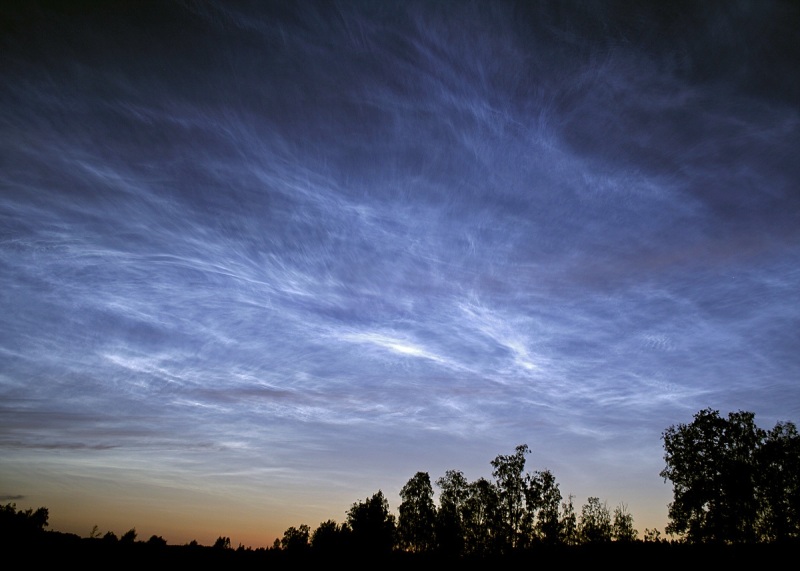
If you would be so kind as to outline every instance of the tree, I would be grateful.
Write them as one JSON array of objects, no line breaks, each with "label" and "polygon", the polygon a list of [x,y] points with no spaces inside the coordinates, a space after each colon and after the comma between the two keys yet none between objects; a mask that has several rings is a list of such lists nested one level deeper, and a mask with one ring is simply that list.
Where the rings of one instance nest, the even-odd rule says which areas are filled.
[{"label": "tree", "polygon": [[219,549],[224,550],[231,549],[231,542],[229,537],[223,536],[219,536],[213,545],[213,549]]},{"label": "tree", "polygon": [[414,552],[422,552],[432,550],[435,545],[434,535],[436,512],[433,500],[433,490],[428,472],[417,472],[404,486],[400,491],[401,503],[399,507],[398,534],[401,547]]},{"label": "tree", "polygon": [[562,503],[562,509],[559,524],[559,532],[560,542],[566,545],[577,545],[580,541],[577,522],[577,517],[573,502],[574,496],[569,494],[567,501]]},{"label": "tree", "polygon": [[469,495],[469,484],[462,471],[449,470],[435,482],[440,489],[439,500],[439,507],[436,520],[436,536],[439,549],[445,553],[453,555],[461,555],[465,548],[463,512],[465,503]]},{"label": "tree", "polygon": [[301,524],[299,527],[290,526],[284,533],[283,537],[280,542],[281,549],[295,553],[305,552],[309,547],[310,530],[309,526],[305,524]]},{"label": "tree", "polygon": [[0,536],[6,538],[20,538],[34,536],[44,531],[44,528],[48,526],[49,512],[47,508],[41,507],[35,510],[31,508],[24,510],[17,510],[15,503],[9,503],[0,507]]},{"label": "tree", "polygon": [[532,515],[534,507],[536,511],[536,520],[534,526],[534,531],[537,537],[545,543],[550,544],[558,543],[560,539],[559,505],[562,498],[560,490],[553,474],[548,470],[534,472],[528,479],[526,502]]},{"label": "tree", "polygon": [[149,545],[158,547],[162,547],[167,545],[167,541],[163,537],[155,535],[153,535],[148,539],[147,544]]},{"label": "tree", "polygon": [[646,527],[644,531],[643,538],[644,542],[652,542],[657,543],[661,542],[661,532],[656,528],[650,529]]},{"label": "tree", "polygon": [[347,513],[349,527],[352,531],[352,538],[356,548],[367,553],[385,553],[391,551],[394,545],[396,529],[395,519],[393,515],[389,513],[389,507],[388,502],[380,490],[370,498],[353,504]]},{"label": "tree", "polygon": [[633,526],[633,517],[631,513],[627,511],[627,507],[623,502],[614,509],[612,528],[612,537],[615,541],[622,542],[631,542],[636,540],[638,532]]},{"label": "tree", "polygon": [[587,503],[582,506],[579,528],[579,532],[583,542],[588,543],[604,543],[610,541],[612,532],[610,513],[606,504],[600,502],[599,497],[589,497]]},{"label": "tree", "polygon": [[523,532],[526,519],[526,480],[524,475],[525,461],[525,455],[530,452],[528,446],[523,444],[516,447],[513,455],[499,455],[491,462],[499,503],[500,522],[499,539],[505,547],[513,549],[523,540]]},{"label": "tree", "polygon": [[131,544],[135,542],[137,535],[136,529],[132,528],[125,533],[119,538],[120,543]]},{"label": "tree", "polygon": [[762,444],[756,455],[758,468],[757,485],[757,496],[760,504],[759,521],[759,538],[764,541],[774,541],[781,542],[800,539],[800,435],[795,425],[790,422],[780,422],[766,434]]},{"label": "tree", "polygon": [[119,541],[117,536],[113,531],[109,530],[102,537],[103,541],[110,543],[115,543]]},{"label": "tree", "polygon": [[673,500],[668,507],[670,522],[667,527],[667,533],[684,534],[690,542],[721,542],[739,543],[755,541],[759,510],[759,504],[756,492],[758,479],[757,452],[765,433],[754,424],[754,413],[741,411],[729,414],[727,418],[722,418],[717,410],[705,409],[695,414],[693,422],[669,427],[663,434],[666,466],[659,475],[673,483]]},{"label": "tree", "polygon": [[334,520],[329,519],[318,526],[311,536],[311,546],[315,551],[327,553],[343,549],[346,545],[349,535],[350,530],[347,524],[338,525]]},{"label": "tree", "polygon": [[465,553],[470,554],[492,554],[500,547],[502,522],[499,494],[495,485],[484,478],[480,478],[468,485],[468,494],[464,502],[462,511],[465,542]]}]

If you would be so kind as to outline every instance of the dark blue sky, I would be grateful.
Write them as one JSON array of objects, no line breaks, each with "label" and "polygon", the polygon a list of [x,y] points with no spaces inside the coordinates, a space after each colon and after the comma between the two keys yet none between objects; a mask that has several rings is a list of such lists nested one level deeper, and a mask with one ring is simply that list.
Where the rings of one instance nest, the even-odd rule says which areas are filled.
[{"label": "dark blue sky", "polygon": [[800,419],[800,14],[796,2],[546,2],[197,2],[11,3],[0,11],[0,496],[23,507],[49,506],[52,527],[86,535],[94,524],[120,533],[135,525],[141,536],[210,543],[220,534],[247,545],[267,545],[288,526],[343,518],[351,503],[382,489],[396,510],[399,489],[416,471],[462,470],[469,479],[491,475],[490,459],[527,442],[530,470],[549,468],[579,508],[589,495],[630,508],[637,528],[664,527],[671,488],[661,480],[661,431],[705,408],[754,411],[759,426]]}]

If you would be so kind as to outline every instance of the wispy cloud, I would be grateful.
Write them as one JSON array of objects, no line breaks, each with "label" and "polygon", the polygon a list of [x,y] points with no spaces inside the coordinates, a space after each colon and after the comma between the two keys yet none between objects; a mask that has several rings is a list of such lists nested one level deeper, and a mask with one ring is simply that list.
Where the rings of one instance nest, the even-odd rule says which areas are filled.
[{"label": "wispy cloud", "polygon": [[[299,485],[362,495],[368,478],[396,480],[396,472],[444,468],[444,459],[484,466],[486,449],[496,453],[524,441],[569,475],[562,491],[593,481],[596,496],[633,455],[660,460],[660,431],[701,408],[751,409],[768,419],[796,419],[800,264],[796,148],[798,139],[796,14],[781,2],[669,12],[642,5],[623,15],[606,5],[481,3],[442,6],[425,3],[254,5],[175,2],[22,21],[1,40],[6,59],[0,91],[0,357],[0,446],[9,451],[16,475],[40,460],[77,477],[93,469],[107,477],[129,466],[141,483],[200,489],[212,480],[229,493],[294,497]],[[645,490],[663,484],[655,471]]]}]

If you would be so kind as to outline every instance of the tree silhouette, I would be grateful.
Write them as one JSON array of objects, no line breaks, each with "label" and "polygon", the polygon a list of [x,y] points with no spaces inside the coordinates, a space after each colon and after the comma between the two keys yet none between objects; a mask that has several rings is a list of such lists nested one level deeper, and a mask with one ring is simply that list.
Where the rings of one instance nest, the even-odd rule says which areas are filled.
[{"label": "tree silhouette", "polygon": [[436,520],[436,536],[439,549],[443,552],[450,555],[462,555],[465,548],[464,536],[465,532],[463,517],[465,503],[469,495],[469,484],[463,473],[457,470],[449,470],[435,482],[440,489],[439,500],[439,507]]},{"label": "tree silhouette", "polygon": [[559,543],[560,537],[559,506],[562,498],[560,490],[553,474],[548,470],[536,472],[528,477],[526,501],[533,515],[532,509],[536,509],[536,520],[533,527],[536,537],[543,542],[549,544]]},{"label": "tree silhouette", "polygon": [[352,532],[353,543],[356,549],[364,553],[389,553],[394,546],[396,530],[395,518],[389,511],[388,502],[380,490],[371,497],[361,502],[355,502],[347,512],[347,522]]},{"label": "tree silhouette", "polygon": [[149,545],[158,547],[162,547],[167,545],[167,541],[163,537],[155,535],[153,535],[148,539],[147,544]]},{"label": "tree silhouette", "polygon": [[35,510],[30,508],[26,510],[17,510],[15,503],[9,503],[0,507],[0,538],[6,539],[15,541],[19,539],[31,539],[41,534],[48,525],[49,515],[49,511],[46,507],[41,507]]},{"label": "tree silhouette", "polygon": [[309,549],[310,530],[309,526],[305,524],[301,524],[298,528],[292,526],[285,530],[283,537],[280,542],[280,545],[282,549],[295,553],[305,552]]},{"label": "tree silhouette", "polygon": [[131,544],[135,542],[137,535],[136,528],[132,528],[125,533],[119,538],[120,543]]},{"label": "tree silhouette", "polygon": [[103,535],[102,540],[108,543],[115,543],[119,541],[118,537],[117,536],[113,531],[109,530]]},{"label": "tree silhouette", "polygon": [[612,530],[610,513],[606,504],[600,502],[599,497],[589,497],[587,503],[583,505],[579,525],[579,533],[583,542],[590,543],[603,543],[611,541]]},{"label": "tree silhouette", "polygon": [[468,485],[468,494],[464,503],[462,513],[465,537],[465,553],[470,554],[487,554],[496,552],[500,548],[501,532],[501,512],[499,495],[496,486],[485,478],[480,478]]},{"label": "tree silhouette", "polygon": [[761,540],[782,542],[800,539],[800,435],[795,425],[788,422],[779,422],[765,437],[762,445],[756,455],[758,468],[757,483],[757,495],[761,508],[759,516],[759,536]]},{"label": "tree silhouette", "polygon": [[[436,562],[441,554],[483,559],[509,555],[525,558],[544,544],[573,546],[583,543],[634,542],[636,537],[632,516],[623,503],[614,510],[613,523],[607,505],[595,497],[590,497],[577,517],[571,494],[564,503],[554,475],[548,470],[525,472],[525,457],[530,451],[527,445],[518,445],[513,454],[496,456],[491,462],[493,480],[481,477],[469,483],[459,470],[449,470],[435,482],[440,491],[438,509],[434,501],[434,493],[428,472],[416,472],[400,490],[399,516],[396,521],[381,490],[364,500],[354,502],[347,512],[347,521],[339,525],[333,519],[322,522],[312,534],[308,525],[290,526],[270,549],[259,548],[256,552],[269,555],[274,562],[309,561],[320,555],[330,560],[354,556],[381,557],[401,548],[391,556],[405,562]],[[752,456],[760,467],[771,467],[757,478],[757,497],[771,508],[759,511],[758,529],[769,530],[769,538],[797,538],[799,436],[791,423],[779,423],[763,440]],[[100,532],[95,525],[85,546],[92,544],[109,554],[118,549],[127,557],[178,552],[173,548],[184,548],[195,556],[202,552],[218,561],[231,561],[230,557],[250,557],[254,551],[241,545],[233,552],[229,537],[219,536],[211,548],[196,543],[167,549],[152,549],[167,546],[163,537],[154,535],[145,542],[136,542],[137,532],[133,527],[119,539],[109,530],[99,542]],[[46,508],[18,512],[12,503],[0,509],[0,521],[5,529],[23,527],[40,531],[47,525],[48,513]],[[717,439],[714,446],[736,438],[746,442],[747,429],[728,430],[728,439]],[[660,542],[657,530],[645,530],[647,542]],[[681,450],[677,435],[670,450]],[[684,434],[677,427],[664,434]],[[747,420],[747,414],[734,417]],[[136,548],[125,547],[136,543]]]},{"label": "tree silhouette", "polygon": [[612,530],[612,537],[615,541],[622,542],[631,542],[635,540],[637,536],[637,531],[633,525],[633,515],[627,511],[627,506],[623,503],[616,507],[613,514]]},{"label": "tree silhouette", "polygon": [[399,493],[402,501],[399,506],[398,533],[401,548],[412,551],[418,552],[431,551],[435,546],[434,536],[436,517],[436,511],[433,499],[434,494],[428,472],[417,472],[403,487]]},{"label": "tree silhouette", "polygon": [[688,540],[694,542],[750,542],[755,540],[759,509],[756,491],[758,474],[756,452],[765,433],[754,424],[754,413],[741,411],[729,414],[727,419],[720,416],[718,411],[705,409],[696,413],[692,422],[669,427],[663,434],[666,466],[659,475],[673,482],[673,500],[668,507],[669,523],[666,530],[671,533],[686,534]]},{"label": "tree silhouette", "polygon": [[349,539],[350,529],[347,524],[338,525],[332,518],[321,523],[314,531],[311,537],[311,546],[316,552],[325,554],[340,551],[346,548]]},{"label": "tree silhouette", "polygon": [[578,526],[577,517],[573,502],[574,496],[569,495],[566,502],[562,503],[561,517],[559,523],[559,534],[561,543],[568,546],[577,545],[580,541],[580,536]]},{"label": "tree silhouette", "polygon": [[661,532],[656,528],[651,529],[645,528],[643,535],[643,542],[649,542],[658,543],[662,541],[661,538]]},{"label": "tree silhouette", "polygon": [[526,517],[526,496],[528,491],[524,474],[525,462],[525,457],[530,451],[527,445],[518,445],[513,455],[499,455],[491,461],[497,494],[499,513],[498,539],[503,547],[512,549],[516,548],[523,539]]}]

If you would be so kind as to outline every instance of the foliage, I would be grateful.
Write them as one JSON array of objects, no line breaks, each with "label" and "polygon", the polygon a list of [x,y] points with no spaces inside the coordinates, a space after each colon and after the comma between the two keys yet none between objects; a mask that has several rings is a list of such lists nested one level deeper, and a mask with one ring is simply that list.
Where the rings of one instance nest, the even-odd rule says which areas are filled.
[{"label": "foliage", "polygon": [[131,544],[135,542],[137,535],[135,528],[132,528],[126,532],[120,537],[119,542],[124,543]]},{"label": "foliage", "polygon": [[527,485],[524,473],[525,463],[525,457],[530,451],[527,445],[518,445],[513,455],[498,455],[491,463],[497,492],[498,508],[498,538],[504,548],[514,549],[520,544],[525,528],[527,511],[526,500]]},{"label": "foliage", "polygon": [[388,502],[380,490],[371,497],[361,502],[355,502],[347,512],[347,522],[352,532],[353,543],[356,549],[362,552],[387,553],[392,550],[395,541],[396,527],[394,515],[389,512]]},{"label": "foliage", "polygon": [[320,523],[311,536],[311,546],[315,551],[323,553],[330,552],[341,549],[348,542],[350,529],[346,524],[339,525],[334,520],[330,519]]},{"label": "foliage", "polygon": [[404,486],[400,491],[401,503],[399,507],[398,536],[401,548],[416,552],[431,551],[435,546],[435,539],[434,535],[436,519],[436,510],[433,498],[434,493],[428,472],[417,472]]},{"label": "foliage", "polygon": [[800,538],[800,438],[793,423],[778,423],[769,433],[757,427],[752,412],[738,411],[723,418],[716,410],[704,409],[695,414],[692,423],[670,426],[663,434],[666,466],[660,475],[673,483],[673,500],[669,505],[667,532],[683,535],[687,541],[695,543],[751,543],[759,541],[784,541]]},{"label": "foliage", "polygon": [[583,505],[579,525],[579,533],[584,543],[601,543],[610,542],[612,535],[611,516],[606,503],[601,503],[599,497],[589,497],[587,503]]},{"label": "foliage", "polygon": [[489,481],[484,478],[480,478],[468,485],[468,493],[463,506],[462,517],[464,525],[465,541],[465,553],[470,554],[483,554],[494,553],[498,546],[501,513],[499,495],[496,487]]},{"label": "foliage", "polygon": [[[355,502],[347,512],[347,521],[339,525],[333,520],[322,521],[314,532],[305,524],[287,529],[271,550],[255,550],[282,558],[303,553],[305,557],[355,555],[374,557],[412,557],[423,553],[426,561],[437,561],[440,555],[474,558],[487,562],[487,557],[532,553],[536,545],[623,544],[633,544],[638,538],[633,517],[622,502],[610,513],[606,503],[592,496],[577,515],[571,494],[564,502],[557,481],[549,470],[525,472],[525,456],[531,452],[527,445],[518,445],[513,454],[499,455],[491,461],[493,481],[482,477],[470,482],[459,470],[449,470],[435,482],[440,491],[438,508],[428,472],[416,472],[400,490],[399,516],[396,521],[381,490],[365,500]],[[784,543],[794,549],[800,540],[800,435],[794,423],[780,422],[768,432],[756,427],[753,413],[739,411],[722,418],[717,411],[706,409],[697,413],[691,423],[672,426],[663,432],[666,466],[659,475],[673,483],[673,500],[669,505],[668,535],[678,534],[688,543],[744,544],[761,542]],[[34,536],[40,541],[49,518],[47,508],[17,510],[15,504],[0,505],[0,537],[10,539]],[[111,550],[115,544],[136,544],[136,531],[134,527],[119,538],[110,530],[98,541],[86,542]],[[185,547],[197,552],[206,548],[218,558],[233,554],[229,537],[220,536],[210,549],[192,542]],[[658,529],[644,529],[643,544],[667,544]],[[148,551],[167,545],[163,537],[155,535],[138,544]],[[88,539],[101,538],[98,526],[93,526]],[[241,545],[234,553],[251,555],[254,551]]]},{"label": "foliage", "polygon": [[643,542],[654,542],[656,543],[661,542],[661,532],[656,528],[651,529],[645,528],[643,536]]},{"label": "foliage", "polygon": [[48,526],[49,512],[47,508],[41,507],[35,510],[31,508],[24,510],[17,510],[15,503],[9,503],[0,507],[0,536],[4,537],[13,538],[29,537],[43,532],[44,528]]},{"label": "foliage", "polygon": [[113,531],[109,530],[102,537],[103,541],[110,543],[114,543],[118,542],[118,538],[117,536]]},{"label": "foliage", "polygon": [[152,546],[166,546],[167,542],[163,537],[155,535],[153,535],[148,539],[147,543]]},{"label": "foliage", "polygon": [[528,491],[526,498],[527,503],[537,510],[536,521],[534,527],[534,532],[537,538],[547,544],[555,544],[559,542],[561,525],[559,519],[559,507],[562,497],[559,487],[553,474],[548,470],[535,472],[528,480]]},{"label": "foliage", "polygon": [[309,541],[310,537],[310,530],[309,526],[305,524],[302,524],[296,528],[294,526],[290,527],[285,531],[280,543],[282,549],[294,552],[306,551],[310,545]]},{"label": "foliage", "polygon": [[435,482],[440,489],[439,500],[439,507],[436,520],[436,536],[439,549],[444,553],[451,555],[460,555],[464,552],[465,546],[464,534],[465,528],[463,519],[464,507],[469,494],[469,483],[461,471],[449,470]]},{"label": "foliage", "polygon": [[800,435],[795,425],[787,422],[780,422],[766,434],[761,446],[756,455],[758,468],[757,479],[757,496],[761,507],[758,525],[761,539],[765,541],[776,541],[781,542],[800,539]]},{"label": "foliage", "polygon": [[562,509],[559,524],[559,535],[561,543],[568,546],[577,545],[580,541],[580,536],[578,526],[577,517],[573,502],[574,496],[569,495],[567,501],[562,504]]},{"label": "foliage", "polygon": [[615,541],[622,542],[633,542],[637,537],[638,532],[633,525],[634,521],[631,513],[627,511],[627,507],[624,503],[619,505],[614,509],[612,527],[612,537]]}]

